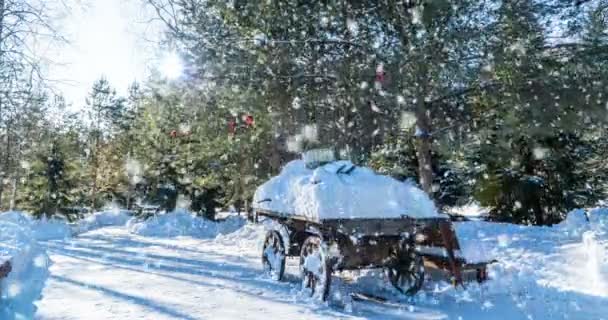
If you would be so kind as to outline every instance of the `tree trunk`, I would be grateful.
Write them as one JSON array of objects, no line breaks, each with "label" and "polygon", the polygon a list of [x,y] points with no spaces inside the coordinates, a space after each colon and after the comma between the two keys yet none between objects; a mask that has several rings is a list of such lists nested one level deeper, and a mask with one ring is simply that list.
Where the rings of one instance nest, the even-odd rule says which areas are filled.
[{"label": "tree trunk", "polygon": [[95,146],[95,150],[93,154],[93,182],[91,192],[91,210],[95,212],[97,194],[98,182],[97,184],[98,176],[98,169],[99,165],[98,160],[99,138],[96,138]]},{"label": "tree trunk", "polygon": [[18,181],[19,177],[18,174],[13,178],[12,185],[12,189],[10,202],[9,207],[9,211],[13,211],[15,209],[17,193]]},{"label": "tree trunk", "polygon": [[2,170],[2,174],[0,182],[0,208],[2,205],[2,196],[4,189],[4,182],[5,178],[9,177],[11,168],[11,154],[12,150],[11,143],[12,143],[10,134],[11,128],[12,120],[8,120],[6,127],[6,143],[4,159],[4,166],[1,170]]},{"label": "tree trunk", "polygon": [[93,183],[91,193],[91,210],[93,211],[95,210],[97,193],[97,168],[95,165],[94,172]]},{"label": "tree trunk", "polygon": [[431,132],[431,121],[424,102],[423,100],[418,99],[415,115],[417,120],[416,127],[416,131],[415,135],[417,139],[416,148],[416,153],[418,161],[419,175],[419,180],[423,190],[431,197],[433,196],[432,184],[433,180],[432,158],[431,151],[431,145],[432,141]]},{"label": "tree trunk", "polygon": [[128,190],[127,193],[126,206],[127,210],[131,210],[131,205],[132,187],[132,183],[131,185],[132,178],[133,177],[129,176],[129,184],[127,190]]},{"label": "tree trunk", "polygon": [[[0,0],[0,68],[4,67],[3,55],[4,57],[3,45],[1,41],[4,37],[4,24],[3,26],[5,11],[5,0]],[[3,172],[0,176],[0,210],[2,207],[2,198],[4,189],[4,185],[3,183],[5,176],[8,172]],[[2,97],[0,92],[0,121],[2,121],[3,102]],[[0,168],[0,171],[2,171],[2,168]],[[8,140],[8,134],[7,137]]]}]

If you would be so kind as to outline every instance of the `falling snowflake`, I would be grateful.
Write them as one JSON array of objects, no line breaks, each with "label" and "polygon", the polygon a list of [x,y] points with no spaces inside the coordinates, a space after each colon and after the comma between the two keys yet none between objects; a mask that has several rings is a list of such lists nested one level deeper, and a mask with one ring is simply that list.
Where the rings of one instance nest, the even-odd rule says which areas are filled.
[{"label": "falling snowflake", "polygon": [[347,19],[347,27],[351,35],[355,36],[357,35],[359,30],[358,23],[352,19],[348,18],[350,19]]},{"label": "falling snowflake", "polygon": [[318,139],[318,133],[317,126],[313,124],[314,125],[307,125],[302,129],[302,133],[301,135],[308,141],[312,142],[316,142]]},{"label": "falling snowflake", "polygon": [[268,39],[266,35],[262,33],[259,33],[255,35],[253,39],[256,46],[265,46],[268,41]]},{"label": "falling snowflake", "polygon": [[405,105],[405,97],[404,97],[401,95],[397,95],[396,100],[397,100],[397,104],[401,105]]},{"label": "falling snowflake", "polygon": [[408,129],[414,126],[416,122],[416,118],[413,112],[402,112],[400,124],[402,129]]},{"label": "falling snowflake", "polygon": [[370,106],[373,112],[380,113],[382,113],[382,111],[373,100],[372,102],[371,100],[370,105]]},{"label": "falling snowflake", "polygon": [[419,25],[422,24],[423,8],[423,6],[419,5],[416,6],[410,10],[410,12],[412,16],[412,22]]},{"label": "falling snowflake", "polygon": [[544,159],[547,155],[549,151],[547,148],[544,148],[538,147],[533,149],[533,153],[534,157],[536,160],[540,160]]},{"label": "falling snowflake", "polygon": [[296,110],[299,110],[301,107],[301,102],[299,97],[295,97],[292,102],[292,108]]}]

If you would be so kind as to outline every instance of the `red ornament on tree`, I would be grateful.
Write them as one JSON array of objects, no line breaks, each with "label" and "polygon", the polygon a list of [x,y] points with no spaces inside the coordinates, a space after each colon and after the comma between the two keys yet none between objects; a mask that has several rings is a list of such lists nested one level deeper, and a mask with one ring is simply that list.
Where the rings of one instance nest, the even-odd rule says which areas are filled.
[{"label": "red ornament on tree", "polygon": [[375,82],[381,84],[379,85],[384,85],[386,80],[386,76],[387,74],[385,70],[384,71],[384,66],[383,64],[379,64],[376,69],[375,78]]},{"label": "red ornament on tree", "polygon": [[253,126],[255,122],[254,121],[254,117],[251,115],[247,115],[245,118],[245,122],[248,127],[249,127]]},{"label": "red ornament on tree", "polygon": [[229,120],[228,123],[228,129],[230,134],[233,135],[236,133],[236,122],[233,120]]},{"label": "red ornament on tree", "polygon": [[381,83],[382,85],[385,81],[386,77],[386,72],[382,70],[383,71],[376,72],[376,76],[375,81]]}]

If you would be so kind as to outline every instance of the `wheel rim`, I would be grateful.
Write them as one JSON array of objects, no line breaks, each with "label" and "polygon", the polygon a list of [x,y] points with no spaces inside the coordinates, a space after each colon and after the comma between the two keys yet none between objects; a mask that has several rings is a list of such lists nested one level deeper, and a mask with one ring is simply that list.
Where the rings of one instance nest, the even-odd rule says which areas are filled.
[{"label": "wheel rim", "polygon": [[265,241],[263,248],[262,260],[265,273],[270,276],[274,280],[281,280],[284,272],[285,254],[285,250],[279,234],[273,231],[268,234]]},{"label": "wheel rim", "polygon": [[303,291],[308,292],[311,297],[325,301],[328,297],[331,274],[325,255],[321,252],[321,243],[320,239],[312,237],[306,240],[302,248],[300,259],[300,270],[302,277],[302,287]]}]

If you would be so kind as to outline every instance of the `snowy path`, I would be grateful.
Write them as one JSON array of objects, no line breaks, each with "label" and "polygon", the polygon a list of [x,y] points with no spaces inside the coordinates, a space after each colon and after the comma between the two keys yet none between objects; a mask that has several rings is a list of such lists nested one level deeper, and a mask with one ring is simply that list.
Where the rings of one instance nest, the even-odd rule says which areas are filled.
[{"label": "snowy path", "polygon": [[[300,293],[294,260],[289,261],[287,281],[276,283],[261,275],[256,232],[214,239],[197,239],[186,237],[171,239],[150,238],[132,235],[123,227],[112,227],[89,232],[70,240],[44,242],[54,263],[51,267],[51,276],[44,291],[37,315],[38,320],[107,319],[327,319],[524,319],[605,319],[608,309],[608,293],[604,292],[604,282],[596,282],[595,287],[590,287],[594,278],[587,278],[590,269],[580,270],[588,263],[580,246],[569,244],[557,247],[552,256],[542,256],[547,265],[537,274],[519,274],[531,266],[505,264],[499,269],[502,281],[491,281],[485,286],[470,285],[468,290],[455,289],[441,282],[429,282],[423,292],[412,302],[394,294],[380,277],[363,276],[349,282],[349,273],[342,278],[334,277],[333,301],[326,305],[312,301]],[[348,298],[350,292],[365,291],[390,297],[391,305],[354,301]],[[541,284],[548,279],[546,270],[552,270],[561,276],[564,281]],[[534,252],[518,251],[514,255],[523,255],[535,260]],[[568,259],[568,264],[560,263],[560,259]],[[581,284],[580,279],[591,282]],[[559,269],[568,266],[573,270]]]},{"label": "snowy path", "polygon": [[[106,228],[85,234],[68,241],[50,241],[45,243],[53,261],[51,275],[39,306],[38,318],[47,320],[70,319],[262,319],[300,319],[359,318],[353,314],[346,314],[299,296],[299,286],[296,277],[291,275],[289,281],[278,284],[260,275],[258,253],[234,243],[221,245],[214,241],[188,238],[174,239],[145,238],[131,235],[123,228]],[[374,316],[372,311],[365,316]]]},{"label": "snowy path", "polygon": [[59,241],[47,242],[48,249],[54,264],[51,268],[51,277],[43,294],[44,298],[39,305],[39,319],[256,319],[268,318],[270,314],[280,318],[306,319],[311,318],[330,318],[335,315],[329,308],[322,312],[301,304],[293,304],[289,299],[294,286],[289,283],[278,285],[260,277],[258,269],[250,266],[255,258],[249,252],[241,252],[234,246],[225,252],[216,246],[210,247],[209,241],[192,239],[168,240],[143,238],[130,235],[122,228],[107,228],[85,234],[66,243]]}]

